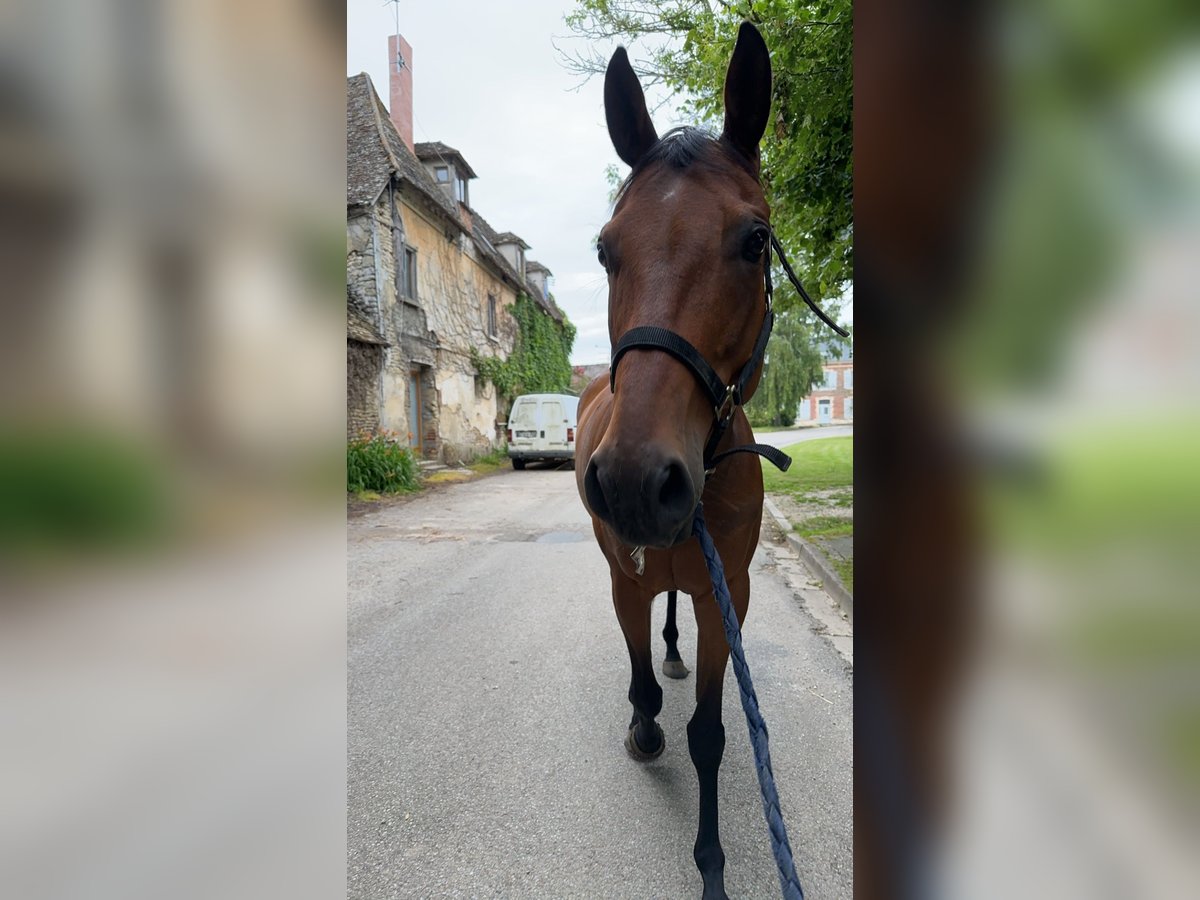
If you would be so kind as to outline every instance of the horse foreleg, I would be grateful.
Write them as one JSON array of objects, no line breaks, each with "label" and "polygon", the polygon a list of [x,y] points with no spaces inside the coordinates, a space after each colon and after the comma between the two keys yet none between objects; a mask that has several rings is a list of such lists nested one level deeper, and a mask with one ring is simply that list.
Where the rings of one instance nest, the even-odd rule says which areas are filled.
[{"label": "horse foreleg", "polygon": [[[694,850],[694,859],[703,880],[703,900],[728,900],[723,883],[725,856],[720,842],[718,820],[718,773],[725,745],[725,731],[722,722],[722,688],[729,652],[719,608],[713,594],[693,598],[698,629],[697,652],[696,708],[687,728],[690,755],[697,772],[699,784],[699,824]],[[744,621],[749,599],[749,579],[747,573],[730,580],[729,587],[739,622]]]},{"label": "horse foreleg", "polygon": [[663,675],[675,679],[685,678],[690,672],[682,660],[677,648],[678,630],[676,624],[677,592],[673,590],[667,593],[668,602],[666,622],[662,635],[666,643],[666,655],[662,667]]},{"label": "horse foreleg", "polygon": [[653,595],[619,573],[613,573],[613,596],[614,606],[626,641],[631,663],[631,680],[628,696],[633,708],[633,714],[625,741],[626,748],[632,757],[641,761],[657,758],[665,747],[665,738],[661,728],[654,720],[662,708],[662,690],[653,673],[651,642],[651,609]]}]

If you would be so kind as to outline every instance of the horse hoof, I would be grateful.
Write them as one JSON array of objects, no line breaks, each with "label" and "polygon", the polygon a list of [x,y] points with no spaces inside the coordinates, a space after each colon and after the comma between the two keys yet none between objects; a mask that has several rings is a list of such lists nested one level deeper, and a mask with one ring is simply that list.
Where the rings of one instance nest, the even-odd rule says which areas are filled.
[{"label": "horse hoof", "polygon": [[658,746],[653,752],[647,752],[641,749],[635,738],[635,728],[631,727],[628,732],[624,743],[628,754],[634,759],[640,762],[649,762],[659,757],[665,749],[665,734],[656,721],[654,725],[658,740]]},{"label": "horse hoof", "polygon": [[664,659],[662,667],[662,671],[665,676],[674,679],[682,679],[688,676],[689,670],[681,659]]}]

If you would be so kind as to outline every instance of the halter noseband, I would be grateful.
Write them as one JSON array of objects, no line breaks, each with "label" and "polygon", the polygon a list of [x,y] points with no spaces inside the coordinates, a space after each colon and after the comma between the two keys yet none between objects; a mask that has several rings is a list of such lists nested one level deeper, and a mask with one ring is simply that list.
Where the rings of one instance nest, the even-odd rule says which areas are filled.
[{"label": "halter noseband", "polygon": [[825,323],[842,336],[848,335],[819,309],[804,290],[784,256],[781,246],[772,230],[770,234],[770,243],[764,258],[764,272],[766,307],[763,322],[751,356],[731,383],[726,384],[698,350],[684,338],[669,329],[657,326],[637,326],[626,332],[613,348],[610,365],[610,390],[615,394],[615,375],[620,358],[630,349],[641,348],[658,349],[668,353],[688,367],[698,380],[713,404],[715,423],[705,447],[703,459],[706,474],[711,474],[719,462],[734,453],[751,452],[759,454],[785,472],[792,460],[776,448],[761,444],[744,445],[716,454],[716,448],[732,420],[735,410],[744,403],[746,389],[763,360],[775,319],[772,304],[773,287],[770,272],[771,249],[778,255],[786,273],[804,300]]}]

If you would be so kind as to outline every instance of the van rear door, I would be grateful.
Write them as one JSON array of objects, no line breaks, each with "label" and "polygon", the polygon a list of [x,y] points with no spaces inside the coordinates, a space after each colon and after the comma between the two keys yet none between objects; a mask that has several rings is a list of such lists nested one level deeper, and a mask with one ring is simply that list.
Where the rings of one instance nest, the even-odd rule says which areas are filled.
[{"label": "van rear door", "polygon": [[536,444],[538,437],[538,428],[537,401],[531,398],[518,400],[510,415],[509,426],[513,435],[512,445],[517,448],[532,449]]},{"label": "van rear door", "polygon": [[547,400],[542,403],[542,421],[545,426],[546,445],[548,449],[562,450],[567,448],[567,424],[562,403],[556,400]]}]

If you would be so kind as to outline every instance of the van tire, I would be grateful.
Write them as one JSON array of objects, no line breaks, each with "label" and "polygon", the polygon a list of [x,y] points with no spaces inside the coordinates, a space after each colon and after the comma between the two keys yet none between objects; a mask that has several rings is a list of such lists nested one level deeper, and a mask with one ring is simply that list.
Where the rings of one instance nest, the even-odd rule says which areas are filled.
[{"label": "van tire", "polygon": [[526,465],[526,461],[522,459],[514,458],[513,457],[512,462],[513,469],[519,471],[524,470]]}]

